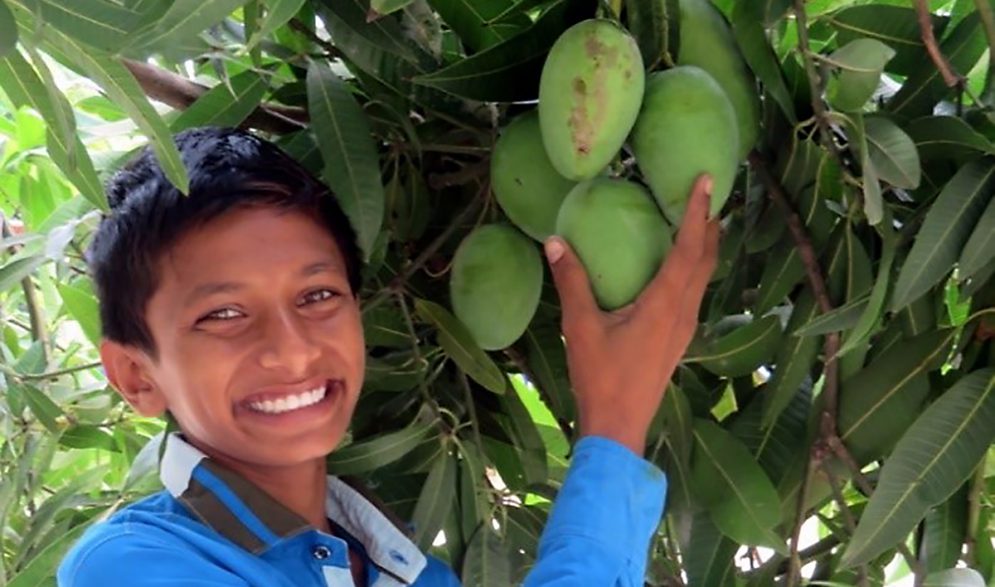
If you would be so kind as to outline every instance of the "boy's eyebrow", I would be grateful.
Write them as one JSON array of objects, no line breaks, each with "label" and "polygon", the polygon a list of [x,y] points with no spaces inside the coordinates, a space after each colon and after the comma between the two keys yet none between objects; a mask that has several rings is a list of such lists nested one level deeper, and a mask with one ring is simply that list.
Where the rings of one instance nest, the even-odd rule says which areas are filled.
[{"label": "boy's eyebrow", "polygon": [[219,293],[226,293],[239,290],[244,288],[243,284],[232,282],[209,282],[198,286],[188,294],[185,298],[186,303],[188,304],[204,297]]},{"label": "boy's eyebrow", "polygon": [[[186,297],[186,303],[188,304],[197,300],[197,299],[219,293],[227,293],[239,290],[244,289],[245,285],[237,282],[208,282],[200,285],[193,289]],[[302,268],[299,275],[306,277],[320,273],[325,272],[341,273],[341,269],[334,263],[326,261],[320,261],[308,265]]]}]

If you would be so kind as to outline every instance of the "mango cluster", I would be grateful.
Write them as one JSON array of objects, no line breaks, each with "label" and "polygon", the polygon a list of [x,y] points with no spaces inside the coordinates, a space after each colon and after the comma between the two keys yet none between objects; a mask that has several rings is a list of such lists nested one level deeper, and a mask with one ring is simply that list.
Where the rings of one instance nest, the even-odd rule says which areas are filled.
[{"label": "mango cluster", "polygon": [[[456,251],[451,279],[452,309],[484,350],[508,347],[525,331],[537,308],[543,280],[542,262],[535,243],[557,233],[568,241],[586,268],[596,300],[603,309],[614,310],[631,303],[654,276],[671,246],[675,227],[681,222],[693,182],[703,172],[713,176],[711,215],[718,215],[731,192],[740,162],[754,145],[759,133],[759,103],[754,79],[737,47],[727,22],[709,0],[680,0],[680,45],[673,68],[647,73],[636,41],[620,24],[606,19],[585,20],[566,30],[553,45],[541,74],[538,107],[514,119],[503,130],[492,152],[491,181],[495,197],[512,224],[482,226],[469,234]],[[637,172],[619,174],[617,162],[626,143],[637,164]]]}]

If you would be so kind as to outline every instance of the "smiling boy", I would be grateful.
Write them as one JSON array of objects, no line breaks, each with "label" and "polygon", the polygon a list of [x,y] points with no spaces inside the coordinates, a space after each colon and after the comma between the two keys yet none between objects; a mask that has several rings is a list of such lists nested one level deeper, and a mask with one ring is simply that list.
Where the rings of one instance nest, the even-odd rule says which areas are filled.
[{"label": "smiling boy", "polygon": [[[320,182],[270,143],[242,131],[204,127],[179,134],[176,141],[192,182],[189,197],[172,188],[149,149],[115,176],[107,189],[112,208],[96,232],[88,257],[100,300],[104,340],[99,351],[110,383],[137,412],[148,417],[171,412],[181,431],[168,436],[159,474],[166,489],[120,511],[88,530],[62,562],[58,574],[59,585],[344,586],[351,585],[436,587],[460,584],[447,565],[418,551],[401,528],[362,495],[326,472],[325,459],[344,438],[362,386],[366,355],[358,296],[360,263],[353,232],[339,207]],[[560,238],[547,240],[546,252],[560,297],[570,376],[577,402],[580,435],[570,468],[540,542],[538,559],[525,585],[641,585],[648,545],[661,516],[666,485],[662,472],[642,458],[648,428],[668,382],[693,333],[702,296],[717,259],[718,225],[707,219],[709,181],[698,181],[675,245],[655,279],[634,304],[609,314],[598,310],[581,264]]]}]

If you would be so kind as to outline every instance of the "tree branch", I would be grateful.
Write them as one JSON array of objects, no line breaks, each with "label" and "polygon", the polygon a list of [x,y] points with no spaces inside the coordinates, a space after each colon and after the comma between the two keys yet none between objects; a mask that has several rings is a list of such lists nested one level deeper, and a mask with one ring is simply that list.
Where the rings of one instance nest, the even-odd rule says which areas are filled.
[{"label": "tree branch", "polygon": [[[122,62],[136,79],[147,96],[177,109],[186,109],[210,88],[189,80],[177,74],[149,64],[123,58]],[[247,117],[242,126],[280,134],[297,131],[306,128],[309,118],[305,109],[272,104],[264,104],[259,106]]]},{"label": "tree branch", "polygon": [[930,11],[926,0],[915,0],[915,8],[917,15],[921,38],[931,59],[941,74],[946,85],[951,88],[963,85],[964,78],[952,70],[951,66],[942,53],[935,38]]},{"label": "tree branch", "polygon": [[[837,419],[839,395],[839,379],[838,354],[841,347],[841,339],[839,331],[826,334],[823,347],[824,361],[824,380],[823,393],[825,400],[820,421],[820,434],[810,448],[809,462],[798,500],[796,517],[792,533],[791,554],[789,564],[788,587],[794,587],[800,576],[798,552],[801,526],[805,518],[807,490],[815,471],[824,465],[826,457],[834,443],[842,446],[837,433]],[[817,301],[820,312],[824,314],[832,311],[834,306],[830,298],[824,275],[818,261],[818,256],[800,216],[791,204],[785,188],[771,172],[768,164],[761,154],[754,150],[748,156],[749,163],[765,186],[770,197],[786,217],[788,226],[805,269],[807,279]]]}]

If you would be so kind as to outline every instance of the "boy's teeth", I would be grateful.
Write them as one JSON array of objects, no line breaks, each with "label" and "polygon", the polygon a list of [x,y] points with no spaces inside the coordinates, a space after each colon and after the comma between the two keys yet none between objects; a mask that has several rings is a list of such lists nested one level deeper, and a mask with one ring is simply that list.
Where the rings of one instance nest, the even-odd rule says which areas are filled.
[{"label": "boy's teeth", "polygon": [[266,413],[276,414],[294,410],[312,405],[321,400],[324,396],[326,391],[325,387],[320,387],[306,392],[273,400],[268,400],[257,402],[251,402],[250,407],[255,410]]}]

